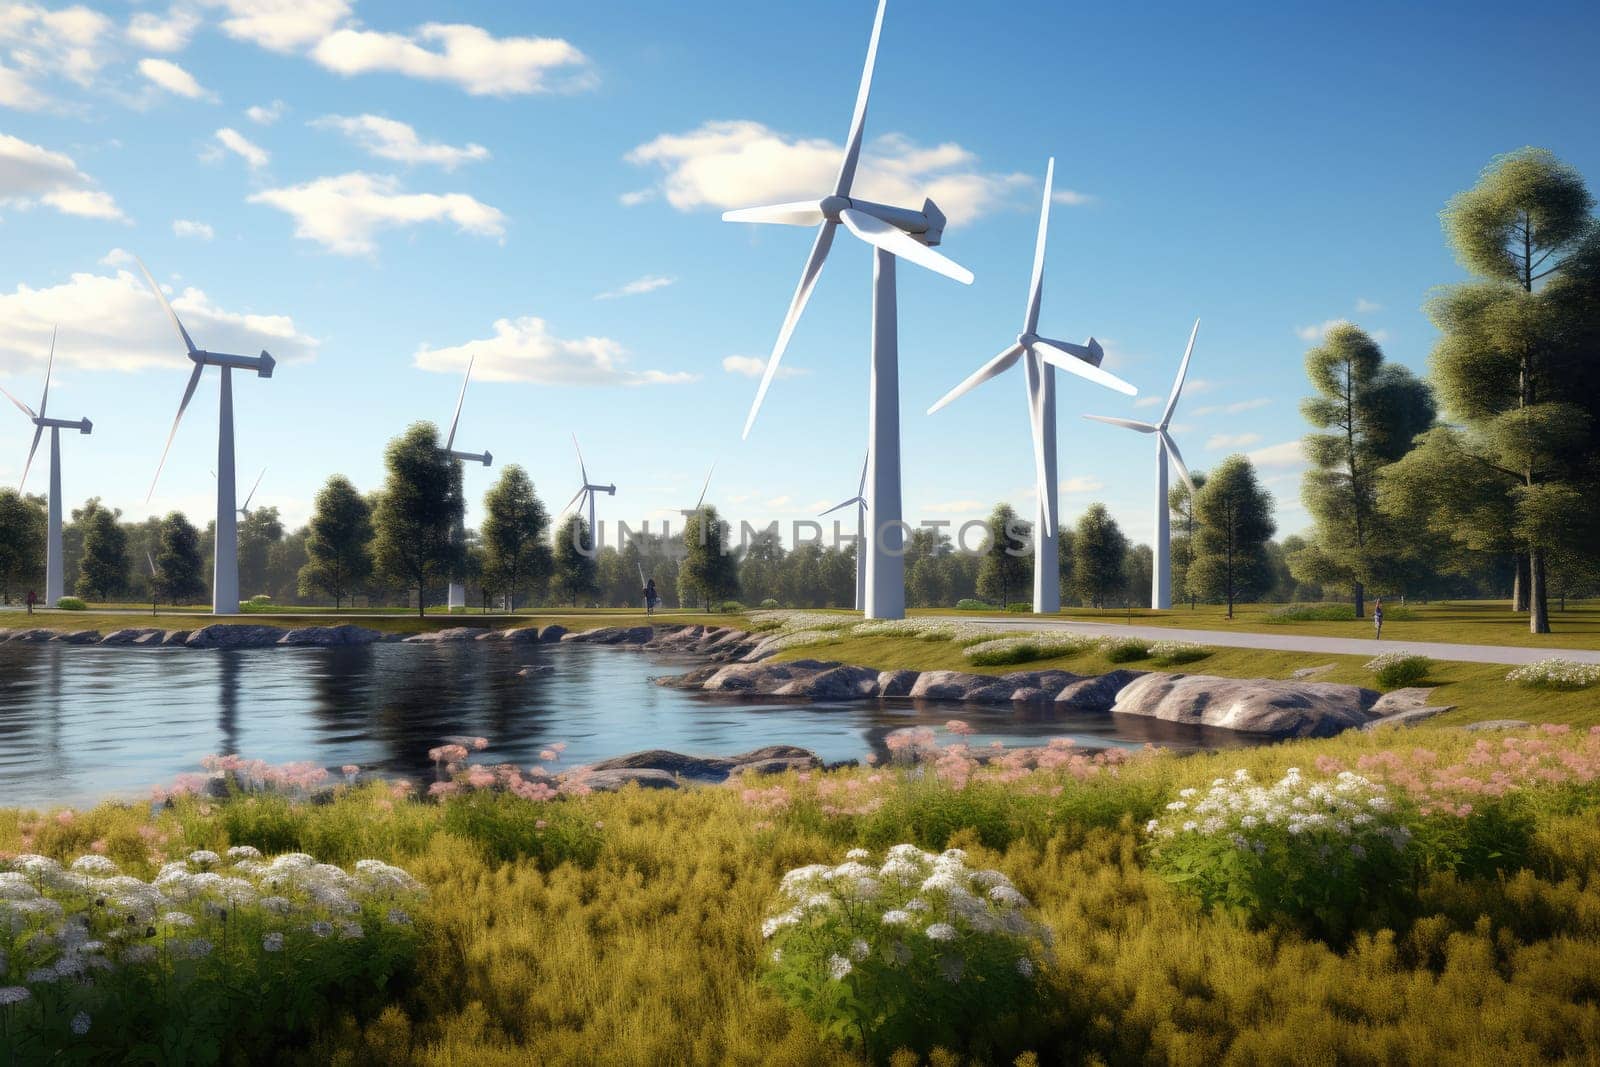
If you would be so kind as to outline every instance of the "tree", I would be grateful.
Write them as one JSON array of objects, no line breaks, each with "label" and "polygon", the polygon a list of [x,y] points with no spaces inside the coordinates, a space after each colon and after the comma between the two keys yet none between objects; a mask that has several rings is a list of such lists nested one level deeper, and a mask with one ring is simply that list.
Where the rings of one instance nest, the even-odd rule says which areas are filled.
[{"label": "tree", "polygon": [[128,575],[127,536],[119,523],[120,511],[111,511],[102,506],[98,498],[91,498],[82,509],[75,509],[72,514],[73,521],[83,529],[82,552],[76,589],[79,594],[89,600],[104,601],[125,590]]},{"label": "tree", "polygon": [[952,552],[951,537],[940,529],[923,526],[912,531],[905,545],[905,569],[908,605],[923,607],[939,606],[951,602],[948,597],[947,569],[942,560]]},{"label": "tree", "polygon": [[1072,568],[1074,584],[1082,601],[1094,608],[1103,608],[1125,588],[1124,562],[1129,542],[1103,504],[1095,503],[1090,505],[1077,524],[1074,532],[1072,552]]},{"label": "tree", "polygon": [[1316,526],[1309,547],[1297,556],[1304,570],[1296,576],[1320,585],[1350,588],[1357,618],[1365,617],[1365,589],[1374,583],[1391,589],[1400,583],[1405,564],[1413,557],[1416,541],[1387,519],[1377,506],[1377,487],[1383,469],[1410,452],[1415,438],[1431,426],[1436,415],[1431,390],[1403,367],[1387,363],[1377,342],[1358,326],[1345,322],[1330,329],[1323,342],[1306,353],[1306,371],[1316,394],[1302,402],[1303,417],[1319,431],[1306,435],[1303,446],[1311,465],[1302,482],[1302,498]]},{"label": "tree", "polygon": [[1453,198],[1442,217],[1447,239],[1472,280],[1442,289],[1426,309],[1441,334],[1431,356],[1432,376],[1444,407],[1460,428],[1434,432],[1416,465],[1398,464],[1397,492],[1425,490],[1417,476],[1421,468],[1445,480],[1432,489],[1448,500],[1467,499],[1490,529],[1461,530],[1439,513],[1433,529],[1456,539],[1506,545],[1517,557],[1516,603],[1528,607],[1532,633],[1549,632],[1546,568],[1551,552],[1586,551],[1583,526],[1596,485],[1594,462],[1596,418],[1600,413],[1600,363],[1594,357],[1600,324],[1600,237],[1591,214],[1593,202],[1580,174],[1545,151],[1528,148],[1494,159],[1474,187]]},{"label": "tree", "polygon": [[[1172,570],[1172,587],[1180,597],[1187,595],[1192,610],[1196,608],[1197,598],[1189,590],[1188,573],[1194,557],[1194,538],[1196,527],[1193,505],[1193,494],[1188,485],[1181,481],[1168,491],[1169,509],[1175,522],[1171,539],[1169,557]],[[1191,476],[1196,492],[1204,485],[1207,476],[1202,472],[1193,470]]]},{"label": "tree", "polygon": [[208,592],[203,576],[203,562],[200,533],[181,512],[173,511],[160,524],[153,582],[155,598],[176,605],[201,599]]},{"label": "tree", "polygon": [[480,534],[484,555],[484,585],[504,595],[507,610],[515,610],[518,592],[527,583],[537,584],[548,579],[552,563],[547,536],[549,517],[523,467],[513,464],[504,468],[498,481],[485,496],[485,518]]},{"label": "tree", "polygon": [[1009,504],[1001,503],[994,508],[987,521],[988,532],[986,550],[979,563],[977,583],[979,597],[1006,606],[1010,604],[1014,595],[1020,595],[1031,582],[1034,558],[1031,548],[1032,525],[1020,518]]},{"label": "tree", "polygon": [[1271,495],[1260,488],[1253,467],[1247,458],[1234,454],[1213,469],[1210,478],[1195,497],[1194,506],[1199,525],[1195,539],[1195,557],[1190,569],[1190,584],[1198,596],[1223,600],[1227,606],[1227,618],[1232,619],[1236,600],[1255,598],[1270,588],[1272,577],[1266,544],[1274,532]]},{"label": "tree", "polygon": [[680,600],[685,605],[699,601],[706,610],[738,595],[740,589],[737,562],[729,550],[730,531],[726,522],[720,518],[715,508],[707,505],[687,517],[683,533],[685,553],[680,569],[678,583]]},{"label": "tree", "polygon": [[1130,606],[1137,607],[1153,607],[1149,600],[1149,592],[1152,588],[1153,569],[1154,565],[1153,550],[1150,546],[1143,544],[1133,544],[1128,548],[1124,558],[1123,570],[1124,576],[1123,588]]},{"label": "tree", "polygon": [[553,550],[552,594],[559,600],[577,607],[581,599],[590,598],[598,591],[598,570],[596,556],[589,551],[589,527],[580,515],[572,514],[558,529]]},{"label": "tree", "polygon": [[269,569],[272,550],[283,539],[284,531],[277,507],[257,507],[242,517],[237,526],[238,561],[241,591],[248,597],[260,594],[269,594]]},{"label": "tree", "polygon": [[47,514],[43,498],[23,496],[15,489],[0,488],[0,601],[9,604],[12,595],[34,587],[42,580],[46,541]]},{"label": "tree", "polygon": [[334,598],[336,611],[373,572],[372,541],[374,532],[371,507],[348,479],[340,474],[328,479],[315,498],[314,510],[305,544],[307,562],[299,571],[298,586],[303,596],[320,592]]},{"label": "tree", "polygon": [[387,480],[373,519],[375,538],[373,555],[376,569],[399,584],[416,591],[419,616],[425,613],[427,586],[447,579],[464,566],[464,545],[455,535],[464,511],[461,466],[440,449],[435,426],[427,422],[415,424],[388,445],[385,455]]}]

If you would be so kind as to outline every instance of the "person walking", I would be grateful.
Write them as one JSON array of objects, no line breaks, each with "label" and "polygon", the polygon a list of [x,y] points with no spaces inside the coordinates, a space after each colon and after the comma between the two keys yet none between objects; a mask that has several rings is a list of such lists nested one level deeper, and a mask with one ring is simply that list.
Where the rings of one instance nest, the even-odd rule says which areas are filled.
[{"label": "person walking", "polygon": [[648,580],[643,592],[647,609],[647,615],[653,615],[660,600],[655,581],[653,577]]},{"label": "person walking", "polygon": [[32,615],[34,612],[34,608],[37,601],[37,595],[35,591],[30,589],[27,594],[25,599],[27,611],[27,614]]},{"label": "person walking", "polygon": [[1375,638],[1381,641],[1384,616],[1383,605],[1380,597],[1375,603],[1373,611],[1373,621],[1375,629]]}]

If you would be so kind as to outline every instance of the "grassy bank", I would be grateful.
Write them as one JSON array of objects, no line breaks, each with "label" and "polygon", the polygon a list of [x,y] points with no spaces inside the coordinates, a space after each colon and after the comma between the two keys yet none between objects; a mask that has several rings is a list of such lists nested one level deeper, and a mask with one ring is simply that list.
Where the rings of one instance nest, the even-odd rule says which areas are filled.
[{"label": "grassy bank", "polygon": [[661,611],[649,617],[637,609],[556,609],[517,613],[449,613],[435,610],[422,617],[389,609],[382,612],[347,612],[286,610],[218,617],[198,609],[164,609],[154,616],[147,610],[109,611],[91,609],[86,611],[37,610],[34,614],[0,613],[0,627],[16,629],[35,627],[63,630],[96,630],[105,633],[124,628],[194,629],[217,622],[282,627],[356,625],[388,633],[411,634],[464,626],[500,629],[557,624],[578,632],[607,626],[666,625],[748,626],[745,616]]},{"label": "grassy bank", "polygon": [[[297,849],[342,866],[373,855],[409,869],[430,891],[416,910],[418,956],[377,1005],[323,1012],[277,1062],[404,1064],[857,1062],[859,1051],[821,1033],[763,978],[770,947],[761,934],[784,872],[808,863],[839,863],[853,845],[878,850],[905,840],[935,850],[954,846],[1010,877],[1054,933],[1054,960],[1040,973],[1040,1006],[982,1052],[996,1063],[1030,1050],[1046,1063],[1592,1062],[1599,1056],[1600,836],[1594,743],[1576,734],[1504,741],[1424,728],[1403,737],[1358,735],[1187,759],[1153,754],[1110,768],[1079,761],[1012,777],[860,770],[661,793],[576,796],[541,803],[479,793],[439,803],[396,798],[381,784],[341,789],[331,803],[308,805],[272,796],[216,801],[181,799],[171,808],[107,806],[61,818],[0,811],[0,853],[36,851],[65,862],[98,848],[130,874],[148,878],[168,856],[245,844],[271,855]],[[1329,941],[1293,925],[1203,907],[1152,863],[1143,825],[1183,791],[1244,769],[1269,782],[1294,765],[1320,776],[1350,766],[1416,792],[1418,837],[1430,858],[1406,881],[1404,912]],[[1475,795],[1480,821],[1444,806],[1433,778],[1489,777],[1497,769],[1519,780],[1501,800]],[[1466,861],[1467,846],[1439,846],[1447,838],[1499,840],[1486,812],[1526,821],[1529,835],[1514,858]],[[1564,780],[1543,784],[1538,766],[1567,759]]]}]

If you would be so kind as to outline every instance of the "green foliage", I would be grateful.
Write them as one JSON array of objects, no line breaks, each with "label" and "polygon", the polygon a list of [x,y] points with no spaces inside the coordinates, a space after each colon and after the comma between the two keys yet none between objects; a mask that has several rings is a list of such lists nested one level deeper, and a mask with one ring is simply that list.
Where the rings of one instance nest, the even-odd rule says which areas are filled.
[{"label": "green foliage", "polygon": [[0,487],[0,601],[9,602],[12,596],[25,593],[27,587],[42,582],[44,564],[47,516],[42,498],[22,496],[17,490]]},{"label": "green foliage", "polygon": [[1433,663],[1428,657],[1402,652],[1385,653],[1368,662],[1366,668],[1383,688],[1390,689],[1412,685],[1426,678]]},{"label": "green foliage", "polygon": [[1031,613],[1033,607],[1031,602],[1023,601],[1008,603],[1005,608],[1005,612],[1016,614],[1026,614]]},{"label": "green foliage", "polygon": [[154,556],[155,569],[152,584],[156,598],[176,605],[194,601],[204,596],[207,587],[202,574],[203,567],[199,532],[181,512],[170,512],[161,522],[158,534],[158,547]]},{"label": "green foliage", "polygon": [[1201,644],[1183,641],[1163,640],[1149,644],[1148,653],[1153,662],[1160,666],[1177,666],[1206,659],[1214,653],[1214,649]]},{"label": "green foliage", "polygon": [[1084,603],[1097,608],[1105,607],[1126,588],[1124,562],[1128,548],[1127,538],[1103,504],[1093,503],[1083,514],[1074,530],[1072,553],[1072,577],[1078,595]]},{"label": "green foliage", "polygon": [[86,598],[102,601],[112,600],[126,588],[128,573],[127,534],[118,521],[121,512],[107,509],[101,505],[98,498],[91,498],[82,509],[75,509],[72,518],[82,530],[82,554],[79,561],[79,576],[76,587],[79,593]]},{"label": "green foliage", "polygon": [[1253,466],[1245,456],[1230,456],[1215,468],[1193,502],[1198,526],[1189,577],[1192,592],[1201,597],[1218,599],[1226,603],[1230,619],[1236,600],[1253,598],[1270,587],[1271,575],[1265,544],[1276,528],[1271,516],[1273,497],[1259,486]]},{"label": "green foliage", "polygon": [[307,561],[298,571],[298,588],[302,595],[318,593],[333,597],[337,608],[369,579],[373,570],[371,542],[373,535],[371,507],[346,477],[336,475],[329,478],[315,499],[314,510],[304,544]]},{"label": "green foliage", "polygon": [[[679,570],[678,585],[679,599],[685,605],[698,603],[709,609],[711,605],[730,599],[739,593],[739,576],[736,559],[730,547],[732,534],[729,524],[719,516],[715,508],[708,505],[700,508],[686,519],[683,533],[684,557]],[[802,550],[798,548],[791,555],[798,556]]]},{"label": "green foliage", "polygon": [[995,610],[995,605],[987,601],[978,599],[968,598],[963,598],[957,602],[955,606],[957,610],[966,611],[986,611]]},{"label": "green foliage", "polygon": [[986,548],[979,563],[976,591],[980,597],[1002,605],[1009,604],[1013,592],[1025,589],[1031,580],[1034,557],[1031,550],[1032,524],[1020,518],[1009,504],[1002,503],[996,506],[988,518]]},{"label": "green foliage", "polygon": [[71,596],[60,597],[55,605],[58,609],[72,611],[82,611],[87,610],[87,605],[85,601],[77,597]]},{"label": "green foliage", "polygon": [[727,600],[718,605],[717,610],[726,614],[737,614],[745,612],[747,609],[742,603],[736,600]]},{"label": "green foliage", "polygon": [[576,513],[566,519],[557,531],[553,548],[553,562],[551,584],[551,593],[556,600],[576,606],[592,597],[598,587],[596,558],[590,550],[591,539],[587,523]]},{"label": "green foliage", "polygon": [[449,457],[440,446],[436,428],[430,423],[417,423],[391,442],[385,451],[386,483],[371,519],[376,536],[372,552],[377,572],[398,584],[416,591],[419,616],[425,611],[428,586],[445,581],[464,565],[465,546],[457,534],[464,512],[461,462]]},{"label": "green foliage", "polygon": [[504,864],[528,859],[546,872],[568,862],[589,868],[594,865],[602,848],[602,836],[593,823],[562,804],[529,802],[507,793],[479,790],[452,798],[445,803],[443,825],[446,831],[474,842],[492,862]]},{"label": "green foliage", "polygon": [[768,598],[761,601],[760,606],[763,609],[770,610],[780,608],[780,602],[772,598]]},{"label": "green foliage", "polygon": [[526,472],[520,466],[513,464],[504,468],[498,481],[485,496],[485,516],[480,535],[485,554],[484,586],[505,595],[509,610],[515,610],[518,592],[525,586],[539,590],[549,581],[554,561],[546,538],[550,519]]},{"label": "green foliage", "polygon": [[1150,642],[1145,639],[1125,637],[1105,640],[1101,645],[1104,656],[1109,662],[1118,664],[1143,660],[1150,656]]},{"label": "green foliage", "polygon": [[1284,623],[1314,621],[1323,621],[1334,622],[1355,621],[1357,617],[1353,605],[1341,603],[1305,603],[1289,605],[1273,609],[1265,615],[1263,621],[1271,623]]}]

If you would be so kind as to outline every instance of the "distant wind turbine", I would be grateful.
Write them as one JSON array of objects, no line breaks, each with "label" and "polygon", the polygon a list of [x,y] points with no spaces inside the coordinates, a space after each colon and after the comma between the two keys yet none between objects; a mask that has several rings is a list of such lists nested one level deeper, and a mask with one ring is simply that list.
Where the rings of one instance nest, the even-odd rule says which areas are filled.
[{"label": "distant wind turbine", "polygon": [[254,371],[260,378],[271,378],[276,362],[265,349],[256,357],[209,352],[196,347],[161,289],[143,262],[136,257],[141,272],[162,305],[186,347],[188,357],[194,365],[182,398],[147,497],[147,503],[151,499],[183,415],[198,386],[206,366],[217,366],[220,371],[219,429],[218,434],[216,533],[214,553],[213,614],[238,614],[239,588],[237,553],[237,524],[232,387],[231,372],[235,369]]},{"label": "distant wind turbine", "polygon": [[931,415],[969,391],[1024,360],[1029,419],[1035,459],[1037,505],[1034,542],[1034,613],[1054,613],[1060,610],[1055,382],[1054,371],[1058,367],[1089,381],[1131,396],[1138,390],[1100,367],[1104,355],[1102,346],[1091,336],[1083,346],[1040,337],[1037,331],[1042,302],[1044,270],[1055,160],[1048,161],[1033,267],[1022,330],[1015,342],[968,377],[929,409]]},{"label": "distant wind turbine", "polygon": [[[492,454],[486,450],[480,454],[454,450],[454,441],[475,359],[472,355],[465,374],[443,450],[445,454],[454,460],[480,463],[487,468],[492,464]],[[463,582],[453,580],[449,583],[447,603],[448,609],[465,608],[465,586]],[[458,543],[465,544],[464,515],[458,524],[456,532]]]},{"label": "distant wind turbine", "polygon": [[841,166],[832,192],[820,199],[726,212],[724,221],[817,227],[815,240],[771,354],[743,431],[747,438],[798,321],[810,297],[840,224],[874,249],[872,357],[869,391],[870,455],[867,481],[874,525],[867,539],[866,594],[862,609],[868,618],[896,619],[905,616],[897,318],[896,263],[900,257],[964,284],[972,284],[972,273],[932,249],[939,244],[947,219],[930,199],[918,210],[883,205],[850,196],[861,154],[868,100],[888,0],[880,0]]},{"label": "distant wind turbine", "polygon": [[59,433],[62,429],[77,430],[82,434],[91,434],[93,425],[87,417],[76,421],[49,418],[46,411],[51,380],[56,335],[53,329],[45,383],[37,412],[1,386],[0,391],[34,423],[35,431],[19,485],[19,492],[25,483],[44,430],[50,429],[50,467],[48,502],[46,579],[45,584],[45,605],[54,607],[64,594],[61,470]]},{"label": "distant wind turbine", "polygon": [[867,582],[866,568],[867,548],[865,542],[868,505],[865,495],[866,482],[870,459],[870,452],[864,462],[857,495],[838,504],[820,513],[819,518],[853,505],[856,507],[857,519],[855,610],[864,611]]},{"label": "distant wind turbine", "polygon": [[1155,514],[1156,542],[1153,555],[1152,606],[1157,609],[1170,609],[1172,605],[1170,564],[1170,513],[1168,499],[1168,464],[1169,457],[1191,494],[1195,492],[1194,483],[1178,449],[1169,432],[1170,423],[1181,394],[1200,323],[1198,318],[1193,328],[1166,406],[1158,423],[1152,424],[1122,418],[1090,415],[1084,418],[1130,429],[1142,434],[1153,434],[1157,442],[1157,486]]},{"label": "distant wind turbine", "polygon": [[590,481],[577,439],[574,433],[573,440],[580,466],[581,487],[572,499],[562,510],[561,514],[565,514],[586,499],[587,503],[587,519],[589,527],[590,553],[597,554],[599,546],[597,529],[595,523],[595,498],[597,494],[603,492],[614,497],[616,490],[615,484],[598,484]]}]

